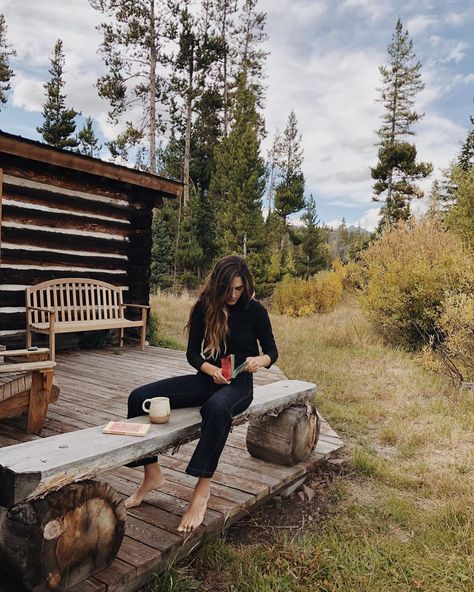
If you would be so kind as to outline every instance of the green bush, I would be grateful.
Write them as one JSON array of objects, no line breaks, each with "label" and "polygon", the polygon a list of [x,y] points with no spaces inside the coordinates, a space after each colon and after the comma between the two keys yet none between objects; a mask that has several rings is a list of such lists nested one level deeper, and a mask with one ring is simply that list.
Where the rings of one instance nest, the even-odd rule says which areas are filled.
[{"label": "green bush", "polygon": [[474,268],[472,257],[458,236],[444,227],[440,221],[430,218],[424,218],[419,221],[409,220],[386,230],[369,247],[362,257],[362,262],[365,267],[366,284],[360,296],[361,307],[390,343],[414,349],[427,342],[435,334],[437,325],[442,313],[442,304],[448,292],[469,293],[474,287]]}]

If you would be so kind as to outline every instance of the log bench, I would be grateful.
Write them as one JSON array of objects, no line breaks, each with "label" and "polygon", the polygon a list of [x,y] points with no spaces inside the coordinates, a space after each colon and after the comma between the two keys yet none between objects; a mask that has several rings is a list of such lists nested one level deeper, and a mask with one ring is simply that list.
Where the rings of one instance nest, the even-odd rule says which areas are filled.
[{"label": "log bench", "polygon": [[[141,347],[144,351],[146,334],[147,314],[149,306],[137,304],[124,304],[122,288],[101,281],[88,278],[65,278],[42,282],[33,286],[26,288],[26,327],[27,347],[31,347],[33,333],[45,334],[49,336],[49,347],[51,354],[51,360],[55,360],[55,335],[59,333],[67,333],[111,329],[120,329],[120,347],[123,347],[124,332],[125,328],[141,327]],[[140,320],[125,319],[125,308],[139,308],[142,312]]]},{"label": "log bench", "polygon": [[[149,433],[143,437],[108,435],[102,433],[103,425],[7,447],[0,450],[0,564],[32,592],[64,590],[110,564],[118,551],[124,535],[126,511],[120,496],[108,484],[92,479],[104,472],[149,455],[163,452],[199,437],[201,418],[198,407],[172,410],[169,423],[163,424],[152,424]],[[243,413],[234,418],[233,426],[249,421],[258,422],[273,416],[277,419],[297,406],[307,410],[316,393],[315,384],[294,380],[284,380],[255,388],[254,399],[250,407]],[[306,437],[310,443],[307,452],[308,457],[316,442],[311,429]],[[149,423],[148,415],[128,421]]]}]

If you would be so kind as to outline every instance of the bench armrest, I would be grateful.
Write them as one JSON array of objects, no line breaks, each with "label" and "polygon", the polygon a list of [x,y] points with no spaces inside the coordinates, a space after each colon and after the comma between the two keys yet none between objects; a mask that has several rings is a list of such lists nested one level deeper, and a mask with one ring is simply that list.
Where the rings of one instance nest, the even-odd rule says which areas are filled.
[{"label": "bench armrest", "polygon": [[26,309],[29,310],[34,310],[44,312],[48,312],[49,314],[53,314],[55,313],[55,309],[54,308],[40,307],[28,306],[27,304]]},{"label": "bench armrest", "polygon": [[48,354],[49,355],[50,350],[47,348],[36,348],[34,349],[7,350],[0,352],[0,356],[10,357],[23,356],[28,356]]},{"label": "bench armrest", "polygon": [[21,363],[5,364],[0,364],[0,374],[7,373],[24,372],[36,370],[42,370],[51,369],[56,366],[56,362],[48,360],[47,361],[25,362]]},{"label": "bench armrest", "polygon": [[125,307],[129,307],[146,309],[150,309],[150,307],[149,305],[131,304],[133,303],[126,304],[128,303],[124,303],[120,306]]}]

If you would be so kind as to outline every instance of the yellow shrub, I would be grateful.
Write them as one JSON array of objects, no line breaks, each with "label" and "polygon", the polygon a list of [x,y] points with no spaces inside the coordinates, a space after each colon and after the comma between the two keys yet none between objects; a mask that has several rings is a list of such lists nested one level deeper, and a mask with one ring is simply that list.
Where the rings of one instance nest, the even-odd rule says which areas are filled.
[{"label": "yellow shrub", "polygon": [[275,289],[272,300],[273,311],[290,316],[308,316],[316,312],[320,313],[332,311],[341,298],[343,292],[342,271],[338,268],[334,271],[327,271],[318,273],[317,275],[307,280],[287,278],[280,283]]},{"label": "yellow shrub", "polygon": [[362,256],[362,260],[367,278],[367,283],[360,297],[361,306],[369,318],[374,321],[388,340],[396,344],[415,348],[427,341],[434,332],[442,310],[442,303],[448,291],[455,289],[460,293],[469,293],[474,286],[474,268],[471,256],[463,246],[461,241],[453,232],[446,230],[440,222],[433,219],[425,218],[417,222],[412,220],[398,225],[383,232],[377,240],[372,243]]},{"label": "yellow shrub", "polygon": [[432,347],[423,348],[423,363],[427,366],[447,374],[454,379],[474,382],[474,294],[454,293],[448,295],[442,304],[442,313],[437,323],[438,333],[438,340],[433,340]]}]

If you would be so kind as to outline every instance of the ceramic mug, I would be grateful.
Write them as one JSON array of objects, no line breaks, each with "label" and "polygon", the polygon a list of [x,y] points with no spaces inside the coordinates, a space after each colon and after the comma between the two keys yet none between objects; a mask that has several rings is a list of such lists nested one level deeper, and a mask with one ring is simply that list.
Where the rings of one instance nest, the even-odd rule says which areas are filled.
[{"label": "ceramic mug", "polygon": [[165,423],[169,421],[170,413],[170,405],[169,398],[165,397],[153,397],[155,398],[146,399],[143,403],[142,407],[143,411],[149,414],[151,422],[156,424]]}]

